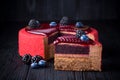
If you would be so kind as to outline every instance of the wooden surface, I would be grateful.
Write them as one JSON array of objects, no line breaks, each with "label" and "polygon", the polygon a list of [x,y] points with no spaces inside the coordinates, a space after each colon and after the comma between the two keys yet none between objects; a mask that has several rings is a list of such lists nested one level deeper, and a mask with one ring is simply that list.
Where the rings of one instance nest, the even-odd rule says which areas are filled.
[{"label": "wooden surface", "polygon": [[[22,63],[21,58],[18,53],[18,33],[19,29],[20,29],[26,25],[26,23],[15,22],[9,23],[2,22],[3,29],[1,29],[0,36],[1,36],[0,41],[0,76],[0,80],[119,80],[120,78],[120,74],[119,69],[120,65],[119,54],[119,50],[113,53],[113,51],[117,48],[115,47],[120,48],[119,43],[116,41],[120,41],[120,39],[117,37],[119,32],[118,31],[116,28],[115,31],[113,26],[115,26],[116,22],[115,23],[107,22],[85,22],[87,21],[83,22],[86,23],[92,26],[96,26],[97,30],[98,29],[100,37],[100,41],[104,44],[103,47],[103,57],[102,66],[102,70],[101,72],[93,71],[84,72],[66,71],[60,71],[54,70],[54,66],[53,63],[54,63],[53,59],[49,61],[48,62],[48,66],[47,68],[31,69],[29,65],[26,65]],[[106,41],[108,40],[111,39],[112,37],[113,39],[108,42]],[[109,30],[107,30],[108,28],[109,26]],[[106,37],[108,39],[106,40]],[[114,45],[113,43],[114,41]],[[111,34],[108,34],[109,33]],[[114,39],[115,38],[117,39]],[[111,50],[112,49],[114,50]]]}]

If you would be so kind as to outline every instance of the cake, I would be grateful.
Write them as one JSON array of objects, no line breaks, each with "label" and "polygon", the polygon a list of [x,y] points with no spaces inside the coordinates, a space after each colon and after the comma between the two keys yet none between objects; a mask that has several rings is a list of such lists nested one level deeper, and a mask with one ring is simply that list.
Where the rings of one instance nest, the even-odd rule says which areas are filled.
[{"label": "cake", "polygon": [[50,24],[48,23],[44,23],[40,24],[39,21],[33,19],[29,21],[28,25],[25,27],[19,30],[18,40],[19,54],[19,55],[23,57],[24,55],[29,54],[32,56],[36,56],[37,55],[42,57],[43,59],[48,60],[52,58],[54,58],[54,66],[56,70],[69,70],[78,71],[82,71],[87,70],[85,71],[92,70],[101,71],[101,62],[102,48],[102,44],[99,42],[98,37],[98,33],[96,29],[92,27],[85,25],[84,25],[80,22],[76,22],[76,24],[71,24],[68,18],[67,17],[63,17],[60,22],[61,23],[51,22]]},{"label": "cake", "polygon": [[84,42],[79,39],[78,39],[74,36],[60,36],[62,37],[58,37],[58,40],[57,38],[55,42],[54,40],[55,46],[55,54],[54,65],[56,70],[65,70],[80,71],[88,71],[92,70],[101,71],[101,57],[102,46],[99,42],[91,40],[87,41],[89,42]]}]

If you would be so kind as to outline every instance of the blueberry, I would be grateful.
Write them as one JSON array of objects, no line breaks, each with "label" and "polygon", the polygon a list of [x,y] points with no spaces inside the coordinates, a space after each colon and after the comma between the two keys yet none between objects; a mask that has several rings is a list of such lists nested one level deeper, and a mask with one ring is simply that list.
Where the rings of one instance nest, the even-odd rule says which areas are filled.
[{"label": "blueberry", "polygon": [[35,56],[33,56],[31,60],[31,63],[35,62],[39,63],[38,62],[43,59],[41,56],[37,55]]},{"label": "blueberry", "polygon": [[58,26],[57,25],[57,23],[55,22],[50,22],[50,24],[48,24],[52,27]]},{"label": "blueberry", "polygon": [[78,28],[80,28],[84,26],[81,22],[76,22],[75,26]]},{"label": "blueberry", "polygon": [[88,36],[84,35],[83,34],[80,38],[82,41],[87,42],[89,40]]},{"label": "blueberry", "polygon": [[25,54],[22,58],[22,62],[26,64],[30,64],[31,62],[31,58],[33,57],[29,54]]},{"label": "blueberry", "polygon": [[41,67],[45,67],[46,65],[46,61],[44,60],[40,60],[38,63],[39,66]]},{"label": "blueberry", "polygon": [[31,19],[28,24],[28,27],[26,28],[33,29],[38,28],[40,25],[39,21],[35,19]]},{"label": "blueberry", "polygon": [[31,64],[31,68],[34,69],[39,67],[38,64],[39,63],[34,62],[32,63]]}]

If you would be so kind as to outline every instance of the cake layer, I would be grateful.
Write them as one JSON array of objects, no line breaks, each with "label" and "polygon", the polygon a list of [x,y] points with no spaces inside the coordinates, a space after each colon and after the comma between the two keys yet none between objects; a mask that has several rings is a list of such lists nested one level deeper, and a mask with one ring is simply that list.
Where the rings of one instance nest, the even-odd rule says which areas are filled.
[{"label": "cake layer", "polygon": [[89,52],[89,46],[87,45],[94,45],[95,44],[93,40],[89,39],[90,40],[86,42],[82,41],[81,40],[81,39],[75,37],[77,36],[70,35],[68,36],[61,36],[57,38],[54,42],[55,46],[55,52],[59,54],[59,53],[63,53],[64,55],[64,53],[69,54],[88,54]]},{"label": "cake layer", "polygon": [[47,52],[45,57],[47,61],[48,60],[52,58],[54,58],[54,54],[55,52],[54,48],[54,44],[52,43],[48,45],[46,51]]},{"label": "cake layer", "polygon": [[94,45],[94,41],[90,39],[88,40],[90,41],[86,41],[86,42],[81,40],[81,39],[75,37],[77,36],[71,35],[67,35],[65,36],[61,36],[57,38],[54,42],[54,44],[63,43],[70,43],[79,44],[80,46],[80,44],[84,45],[84,46],[89,44]]},{"label": "cake layer", "polygon": [[[88,54],[82,54],[83,53],[81,51],[78,53],[82,53],[81,54],[77,54],[72,53],[72,55],[69,51],[68,49],[68,52],[64,53],[57,53],[55,50],[55,54],[54,65],[56,70],[66,70],[81,71],[90,71],[92,70],[97,71],[101,71],[101,66],[102,50],[102,46],[99,42],[95,42],[95,44],[93,45],[88,44],[89,50]],[[71,46],[71,44],[74,46],[79,45],[77,44],[71,43],[72,44],[67,43],[66,44],[66,45]],[[61,44],[62,43],[58,43],[57,45]],[[63,46],[64,48],[64,45]]]},{"label": "cake layer", "polygon": [[84,57],[86,56],[82,57],[76,57],[78,58],[74,57],[69,58],[71,57],[63,57],[57,56],[55,55],[54,63],[55,69],[56,70],[64,70],[79,71],[101,71],[101,59],[97,59],[100,57],[97,58],[97,57],[93,59],[92,59],[88,57]]},{"label": "cake layer", "polygon": [[75,45],[77,46],[65,44],[59,44],[55,46],[55,53],[60,54],[82,54],[80,53],[84,54],[88,54],[89,52],[89,46],[83,46]]}]

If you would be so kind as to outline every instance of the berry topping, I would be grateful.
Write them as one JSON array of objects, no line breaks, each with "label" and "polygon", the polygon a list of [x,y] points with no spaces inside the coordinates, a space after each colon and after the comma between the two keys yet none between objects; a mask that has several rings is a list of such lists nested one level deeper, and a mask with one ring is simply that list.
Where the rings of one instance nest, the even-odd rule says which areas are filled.
[{"label": "berry topping", "polygon": [[34,19],[31,19],[29,22],[27,27],[25,28],[28,29],[35,29],[39,27],[40,25],[39,21]]},{"label": "berry topping", "polygon": [[76,34],[76,37],[79,38],[80,38],[80,34]]},{"label": "berry topping", "polygon": [[42,56],[37,55],[35,56],[33,56],[31,60],[31,63],[37,62],[37,63],[44,58],[40,57]]},{"label": "berry topping", "polygon": [[57,23],[55,22],[50,22],[50,24],[48,24],[52,27],[58,26],[57,25]]},{"label": "berry topping", "polygon": [[76,37],[79,38],[84,34],[85,34],[85,32],[81,30],[77,30],[76,33]]},{"label": "berry topping", "polygon": [[68,35],[67,37],[66,35],[64,36],[58,37],[54,42],[55,45],[59,43],[73,43],[78,44],[76,43],[81,44],[94,44],[94,41],[93,40],[89,38],[85,35],[85,38],[82,34],[82,38],[81,35],[79,38],[75,38],[77,37],[73,35]]},{"label": "berry topping", "polygon": [[41,67],[45,67],[46,65],[46,61],[44,60],[40,60],[38,63],[39,66]]},{"label": "berry topping", "polygon": [[89,41],[89,40],[88,36],[84,35],[83,34],[80,38],[82,42],[83,41],[85,42]]},{"label": "berry topping", "polygon": [[31,58],[33,57],[29,54],[25,54],[22,58],[23,63],[28,64],[32,63],[31,62]]},{"label": "berry topping", "polygon": [[68,17],[64,16],[66,17],[63,17],[60,21],[60,25],[68,25],[69,24],[69,20]]},{"label": "berry topping", "polygon": [[75,26],[78,28],[80,28],[84,26],[81,22],[76,22]]}]

